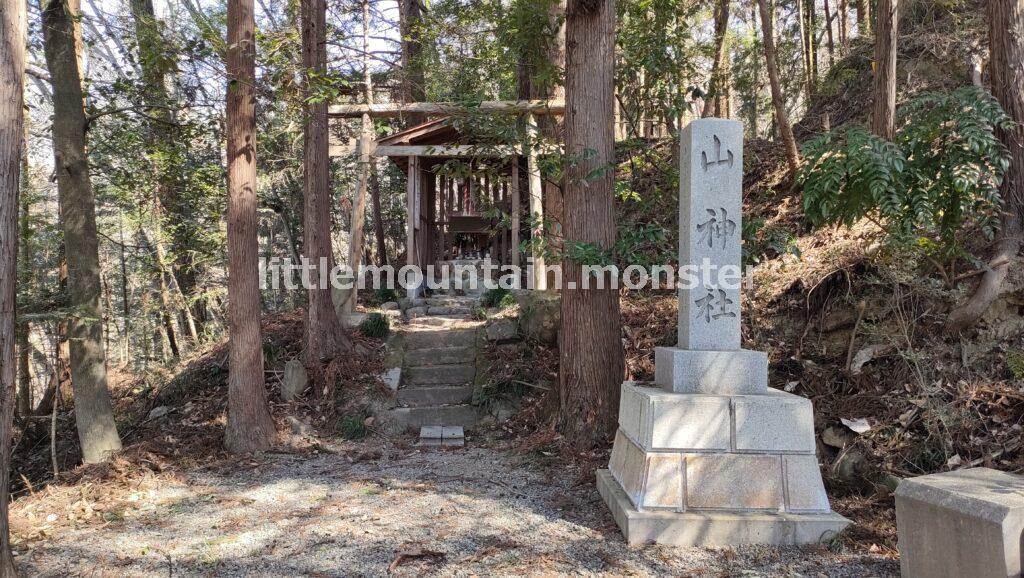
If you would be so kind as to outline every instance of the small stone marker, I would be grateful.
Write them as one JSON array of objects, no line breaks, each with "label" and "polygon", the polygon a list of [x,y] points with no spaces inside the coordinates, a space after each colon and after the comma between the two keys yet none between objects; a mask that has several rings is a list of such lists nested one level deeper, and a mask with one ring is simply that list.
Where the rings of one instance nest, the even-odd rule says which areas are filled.
[{"label": "small stone marker", "polygon": [[682,284],[679,291],[679,347],[655,349],[655,388],[629,382],[623,383],[619,411],[619,425],[608,469],[598,471],[598,489],[630,545],[652,542],[688,546],[722,546],[748,544],[797,544],[827,541],[850,522],[830,509],[815,455],[813,409],[808,399],[767,387],[767,354],[740,349],[740,293],[742,178],[742,124],[722,119],[700,119],[689,124],[681,134],[680,237],[680,263],[696,277],[692,286]]},{"label": "small stone marker", "polygon": [[909,478],[901,482],[896,491],[896,513],[901,574],[905,578],[941,578],[948,577],[995,578],[1018,577],[1022,575],[1021,541],[1024,537],[1024,478],[987,468],[975,468]]},{"label": "small stone marker", "polygon": [[308,384],[308,379],[306,371],[303,364],[300,360],[295,359],[286,363],[281,383],[281,397],[283,401],[291,401],[301,396]]}]

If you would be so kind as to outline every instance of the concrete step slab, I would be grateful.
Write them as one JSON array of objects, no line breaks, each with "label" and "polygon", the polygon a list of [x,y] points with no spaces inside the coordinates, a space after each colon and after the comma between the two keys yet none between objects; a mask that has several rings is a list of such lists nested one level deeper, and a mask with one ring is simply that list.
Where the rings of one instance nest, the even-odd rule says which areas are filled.
[{"label": "concrete step slab", "polygon": [[477,329],[438,328],[424,330],[408,331],[406,338],[406,347],[408,351],[415,349],[447,347],[473,346],[477,338]]},{"label": "concrete step slab", "polygon": [[476,353],[475,348],[470,346],[424,348],[407,351],[404,358],[404,365],[409,367],[474,364]]},{"label": "concrete step slab", "polygon": [[447,406],[403,407],[391,409],[392,416],[397,424],[404,429],[417,428],[429,425],[443,424],[449,426],[473,427],[481,417],[479,409],[470,405],[451,405]]},{"label": "concrete step slab", "polygon": [[471,402],[473,395],[473,385],[463,385],[461,386],[442,386],[410,387],[399,389],[397,393],[397,400],[400,406],[415,407],[461,404]]},{"label": "concrete step slab", "polygon": [[423,426],[420,430],[420,439],[417,446],[440,447],[463,447],[465,443],[464,428],[461,426]]},{"label": "concrete step slab", "polygon": [[402,383],[403,387],[427,385],[460,385],[473,383],[476,373],[475,365],[445,365],[443,366],[430,366],[410,367],[403,370]]}]

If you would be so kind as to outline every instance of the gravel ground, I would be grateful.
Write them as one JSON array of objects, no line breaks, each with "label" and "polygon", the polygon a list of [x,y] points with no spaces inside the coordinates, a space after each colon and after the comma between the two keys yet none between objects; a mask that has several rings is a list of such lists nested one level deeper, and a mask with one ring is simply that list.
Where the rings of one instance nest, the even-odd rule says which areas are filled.
[{"label": "gravel ground", "polygon": [[631,549],[624,542],[592,483],[573,485],[575,475],[541,463],[533,456],[485,447],[426,452],[377,442],[341,445],[316,455],[271,454],[251,462],[242,461],[216,470],[205,470],[124,490],[131,507],[108,518],[106,526],[57,527],[31,543],[16,559],[24,576],[383,576],[661,575],[690,576],[898,576],[898,562],[877,557],[834,554],[820,547],[796,548],[749,547],[718,550],[649,546]]}]

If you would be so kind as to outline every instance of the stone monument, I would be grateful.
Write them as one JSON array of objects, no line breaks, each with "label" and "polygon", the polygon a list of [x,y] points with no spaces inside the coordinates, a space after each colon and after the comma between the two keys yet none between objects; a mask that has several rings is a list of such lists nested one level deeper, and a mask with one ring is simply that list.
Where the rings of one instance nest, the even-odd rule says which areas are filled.
[{"label": "stone monument", "polygon": [[803,544],[829,540],[850,522],[830,509],[815,455],[813,412],[810,400],[767,387],[767,354],[740,348],[740,295],[742,180],[742,124],[717,118],[692,121],[682,132],[680,151],[680,268],[690,265],[694,283],[680,282],[678,347],[655,349],[655,387],[628,382],[622,385],[618,428],[608,470],[598,470],[598,489],[630,545],[649,542],[688,546],[716,546],[750,544]]}]

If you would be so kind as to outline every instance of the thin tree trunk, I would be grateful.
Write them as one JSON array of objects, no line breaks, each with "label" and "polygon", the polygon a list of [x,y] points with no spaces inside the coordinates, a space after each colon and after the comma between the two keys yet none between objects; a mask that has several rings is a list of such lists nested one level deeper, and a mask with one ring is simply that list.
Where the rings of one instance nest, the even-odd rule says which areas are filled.
[{"label": "thin tree trunk", "polygon": [[730,0],[717,0],[714,9],[714,27],[715,51],[708,93],[703,116],[707,117],[728,118],[728,97],[727,50],[726,52],[730,6]]},{"label": "thin tree trunk", "polygon": [[[30,264],[33,250],[33,228],[31,222],[31,202],[29,170],[28,138],[27,123],[24,124],[19,184],[21,192],[19,226],[19,258],[20,262],[18,283],[24,292],[36,283],[36,277]],[[30,336],[31,326],[27,321],[17,326],[17,345],[19,353],[18,374],[18,414],[27,417],[32,411],[32,374]]]},{"label": "thin tree trunk", "polygon": [[858,25],[858,33],[860,37],[866,37],[871,35],[871,20],[870,15],[869,0],[854,0],[855,3],[856,17]]},{"label": "thin tree trunk", "polygon": [[1024,37],[1019,32],[1024,29],[1024,5],[1018,0],[988,0],[990,67],[992,93],[1015,123],[1011,129],[998,133],[1011,154],[1011,161],[1002,183],[1001,194],[1003,202],[1002,224],[998,244],[990,262],[995,264],[983,276],[973,295],[962,305],[950,313],[946,329],[953,332],[965,329],[976,323],[1005,288],[1005,281],[1011,267],[1015,265],[1022,241],[1022,219],[1024,215]]},{"label": "thin tree trunk", "polygon": [[769,78],[776,125],[779,130],[785,148],[790,175],[794,177],[799,167],[799,153],[785,107],[785,103],[781,88],[774,39],[773,17],[768,10],[767,0],[757,0],[760,13],[765,57]]},{"label": "thin tree trunk", "polygon": [[124,231],[124,220],[123,213],[119,213],[119,232],[120,238],[119,261],[121,277],[121,299],[123,323],[124,332],[123,337],[122,352],[123,356],[122,365],[126,368],[130,362],[131,324],[129,301],[128,278]]},{"label": "thin tree trunk", "polygon": [[43,22],[45,54],[53,85],[53,138],[58,191],[67,262],[70,303],[76,312],[69,321],[71,368],[77,426],[84,462],[94,463],[106,460],[111,453],[121,449],[121,442],[116,427],[107,382],[100,301],[100,270],[95,206],[86,151],[84,101],[76,42],[80,13],[78,0],[47,0],[43,10]]},{"label": "thin tree trunk", "polygon": [[872,112],[872,131],[879,136],[888,140],[893,140],[895,128],[896,90],[896,74],[899,0],[878,0],[876,6],[875,51],[874,102]]},{"label": "thin tree trunk", "polygon": [[[182,309],[189,338],[194,344],[198,339],[198,328],[186,296],[194,290],[195,279],[192,254],[188,246],[188,240],[191,236],[192,220],[176,184],[176,179],[182,170],[176,154],[177,142],[176,125],[172,109],[173,103],[167,89],[167,67],[164,60],[166,45],[155,15],[152,0],[131,0],[130,5],[135,30],[144,89],[145,104],[152,107],[147,112],[147,149],[151,158],[156,182],[154,218],[156,231],[153,241],[161,274],[174,278],[161,281],[163,290],[170,286],[179,297],[173,301],[167,296],[168,306],[165,310],[165,317],[173,317],[171,306]],[[171,235],[171,248],[173,256],[168,266],[162,232],[164,211],[175,226]],[[177,340],[169,334],[172,350],[177,351]],[[173,331],[165,319],[166,330]]]},{"label": "thin tree trunk", "polygon": [[[567,242],[591,243],[607,251],[615,244],[614,180],[614,131],[611,123],[614,107],[614,56],[616,14],[614,0],[569,0],[566,27],[566,154],[572,158],[581,157],[589,149],[593,151],[592,157],[570,167],[566,173],[564,230]],[[593,448],[606,444],[616,427],[619,392],[624,372],[618,292],[610,287],[581,289],[585,280],[580,263],[565,259],[562,264],[567,288],[562,291],[560,345],[560,411],[558,427],[569,443],[579,449]],[[586,282],[593,283],[597,280],[589,276]]]},{"label": "thin tree trunk", "polygon": [[[369,151],[374,132],[373,121],[369,114],[363,114],[362,119],[362,131],[359,142],[359,175],[352,213],[348,263],[352,270],[353,278],[357,280],[360,270],[364,244],[365,212],[370,178],[369,174],[374,167]],[[374,102],[372,77],[369,66],[370,34],[370,19],[369,0],[361,0],[362,22],[362,50],[363,102],[371,106]],[[348,311],[353,311],[357,303],[358,282],[352,288],[350,297],[347,302]]]},{"label": "thin tree trunk", "polygon": [[224,446],[233,453],[259,452],[269,449],[275,442],[276,430],[266,397],[260,322],[261,315],[258,276],[258,229],[256,187],[255,56],[255,26],[252,0],[229,0],[227,8],[227,47],[226,70],[228,78],[226,104],[227,122],[228,254],[229,343],[228,414]]},{"label": "thin tree trunk", "polygon": [[15,329],[15,314],[16,304],[19,190],[24,138],[24,81],[26,34],[25,3],[19,0],[0,0],[0,120],[0,187],[0,397],[0,496],[0,578],[17,577],[11,549],[9,518],[10,480],[14,409],[16,389]]},{"label": "thin tree trunk", "polygon": [[848,11],[848,7],[847,0],[838,0],[838,15],[839,24],[838,28],[840,48],[840,53],[845,54],[847,50],[848,31],[847,29],[848,23],[847,19]]},{"label": "thin tree trunk", "polygon": [[833,36],[832,15],[829,0],[825,0],[823,5],[825,14],[826,28],[827,48],[828,52],[830,69],[835,63],[835,46]]}]

